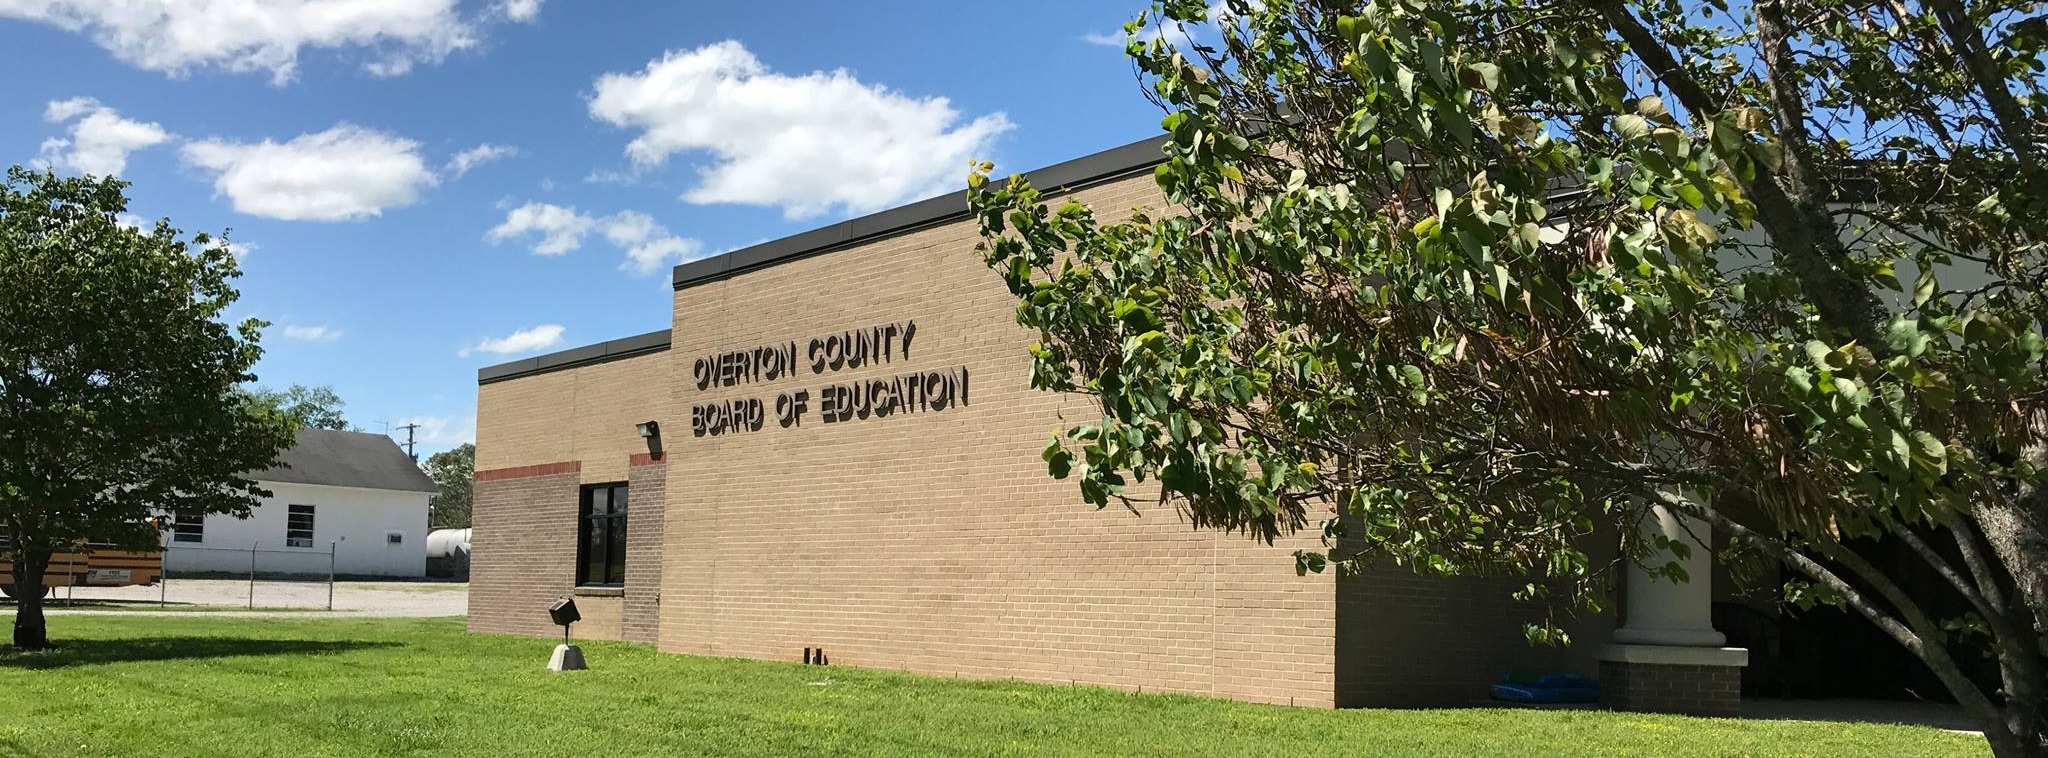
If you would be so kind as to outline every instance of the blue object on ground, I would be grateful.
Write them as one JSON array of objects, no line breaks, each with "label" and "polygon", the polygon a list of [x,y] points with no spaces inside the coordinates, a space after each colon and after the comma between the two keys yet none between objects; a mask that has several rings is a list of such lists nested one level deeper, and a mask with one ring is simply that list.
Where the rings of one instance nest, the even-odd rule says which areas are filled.
[{"label": "blue object on ground", "polygon": [[1546,674],[1533,681],[1516,681],[1514,677],[1504,677],[1502,682],[1491,685],[1490,692],[1494,699],[1512,702],[1542,704],[1593,703],[1599,700],[1599,687],[1597,682],[1587,677],[1571,674]]}]

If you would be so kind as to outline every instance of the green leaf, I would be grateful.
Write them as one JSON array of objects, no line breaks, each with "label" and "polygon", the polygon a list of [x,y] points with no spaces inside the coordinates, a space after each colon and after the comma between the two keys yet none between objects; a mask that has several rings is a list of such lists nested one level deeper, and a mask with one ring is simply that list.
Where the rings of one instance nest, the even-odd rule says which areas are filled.
[{"label": "green leaf", "polygon": [[1495,64],[1483,62],[1467,64],[1461,74],[1461,80],[1470,88],[1489,91],[1496,90],[1499,84],[1500,68]]},{"label": "green leaf", "polygon": [[1817,340],[1810,340],[1804,343],[1804,349],[1810,363],[1816,368],[1823,370],[1828,370],[1832,369],[1830,362],[1834,353],[1833,348],[1824,343]]},{"label": "green leaf", "polygon": [[1636,112],[1647,119],[1662,119],[1669,116],[1669,112],[1660,97],[1652,95],[1641,98],[1637,101]]},{"label": "green leaf", "polygon": [[1048,465],[1048,471],[1054,478],[1061,479],[1067,478],[1074,462],[1074,457],[1064,446],[1056,434],[1041,453],[1042,458]]},{"label": "green leaf", "polygon": [[1911,434],[1914,448],[1914,461],[1938,476],[1948,471],[1946,446],[1937,438],[1925,431],[1916,430]]},{"label": "green leaf", "polygon": [[1328,559],[1324,554],[1316,551],[1298,550],[1295,555],[1297,575],[1305,575],[1311,573],[1322,573],[1328,565]]},{"label": "green leaf", "polygon": [[1931,338],[1920,331],[1917,321],[1897,316],[1889,325],[1886,332],[1887,345],[1895,352],[1916,358],[1924,354],[1931,342]]},{"label": "green leaf", "polygon": [[1360,18],[1353,16],[1339,16],[1335,22],[1338,33],[1348,44],[1355,47],[1364,33],[1364,25]]},{"label": "green leaf", "polygon": [[1786,366],[1785,375],[1792,385],[1803,392],[1809,392],[1813,390],[1812,373],[1803,367],[1795,366]]},{"label": "green leaf", "polygon": [[1642,117],[1634,114],[1625,114],[1615,118],[1614,123],[1616,131],[1623,139],[1633,141],[1641,138],[1649,134],[1652,128],[1650,123]]},{"label": "green leaf", "polygon": [[1410,388],[1411,399],[1418,404],[1426,403],[1429,396],[1423,372],[1418,366],[1410,364],[1399,367],[1399,373],[1403,383]]}]

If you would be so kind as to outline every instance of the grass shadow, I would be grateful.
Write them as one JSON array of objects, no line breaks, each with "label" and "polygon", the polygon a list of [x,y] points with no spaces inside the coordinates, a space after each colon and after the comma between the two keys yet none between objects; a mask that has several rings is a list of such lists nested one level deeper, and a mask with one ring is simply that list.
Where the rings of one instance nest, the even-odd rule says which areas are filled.
[{"label": "grass shadow", "polygon": [[404,647],[403,643],[391,641],[337,640],[283,640],[207,637],[162,637],[154,638],[62,641],[45,650],[25,651],[10,647],[0,647],[0,669],[11,668],[37,670],[116,663],[282,655],[325,655],[364,649]]}]

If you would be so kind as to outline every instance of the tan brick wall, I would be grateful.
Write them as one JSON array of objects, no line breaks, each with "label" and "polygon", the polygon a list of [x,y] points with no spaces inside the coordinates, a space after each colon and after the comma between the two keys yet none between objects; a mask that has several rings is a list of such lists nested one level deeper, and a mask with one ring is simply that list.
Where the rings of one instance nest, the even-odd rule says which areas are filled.
[{"label": "tan brick wall", "polygon": [[[570,595],[575,586],[580,484],[629,482],[628,587],[624,597],[585,594],[575,598],[585,620],[575,628],[578,638],[654,640],[658,617],[664,476],[660,465],[632,465],[636,457],[646,464],[649,450],[634,425],[651,419],[661,423],[665,439],[676,434],[663,412],[667,406],[670,357],[660,352],[485,384],[479,387],[470,622],[473,631],[551,636],[560,634],[544,610],[555,598]],[[565,468],[573,473],[533,476],[534,471]]]},{"label": "tan brick wall", "polygon": [[[1049,480],[1038,454],[1053,429],[1099,415],[1087,399],[1053,396],[1027,387],[1030,334],[1013,323],[1014,300],[972,252],[978,236],[964,220],[689,287],[676,294],[668,501],[660,644],[664,650],[798,661],[804,647],[823,647],[836,665],[900,668],[936,674],[1083,683],[1321,706],[1334,704],[1335,591],[1330,576],[1295,577],[1290,545],[1258,546],[1237,537],[1189,530],[1168,507],[1096,510],[1079,502],[1074,483]],[[700,391],[690,379],[690,363],[702,355],[797,340],[800,359],[810,336],[910,320],[919,326],[909,360],[816,375],[806,363],[792,379]],[[963,366],[969,371],[970,405],[950,410],[835,423],[819,421],[821,385]],[[769,419],[762,430],[700,439],[689,435],[690,404],[752,397],[767,403]],[[1102,214],[1160,201],[1149,174],[1081,192]],[[776,394],[802,388],[812,391],[810,411],[796,428],[779,428],[772,415]]]},{"label": "tan brick wall", "polygon": [[576,638],[655,642],[659,610],[665,466],[643,460],[630,467],[626,587],[580,589],[575,586],[581,477],[579,464],[572,462],[479,471],[473,493],[472,567],[468,611],[470,631],[541,636],[560,635],[545,609],[558,598],[574,597],[583,620],[575,626]]},{"label": "tan brick wall", "polygon": [[[574,636],[579,639],[608,640],[620,640],[625,638],[626,615],[623,598],[608,591],[579,591],[575,598],[582,621],[574,625]],[[559,626],[554,630],[559,635]]]},{"label": "tan brick wall", "polygon": [[674,438],[675,431],[665,415],[670,359],[668,352],[649,354],[485,384],[478,388],[477,471],[567,461],[581,462],[583,483],[627,481],[630,456],[649,452],[634,425],[647,420],[659,421],[667,438]]},{"label": "tan brick wall", "polygon": [[577,531],[575,525],[580,473],[574,462],[520,469],[479,470],[473,489],[471,577],[468,601],[468,629],[478,632],[548,636],[559,634],[545,609],[550,602],[569,593],[574,585]]},{"label": "tan brick wall", "polygon": [[621,608],[621,638],[629,641],[654,643],[658,637],[665,534],[664,519],[667,470],[664,464],[643,459],[629,469],[626,583]]}]

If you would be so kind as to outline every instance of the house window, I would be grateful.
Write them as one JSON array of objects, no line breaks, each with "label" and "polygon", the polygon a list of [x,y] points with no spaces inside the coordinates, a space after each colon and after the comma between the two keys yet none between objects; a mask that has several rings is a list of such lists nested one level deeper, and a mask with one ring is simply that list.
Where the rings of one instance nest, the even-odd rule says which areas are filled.
[{"label": "house window", "polygon": [[625,483],[586,486],[582,489],[579,524],[579,551],[577,582],[579,586],[623,586],[625,565],[628,489]]},{"label": "house window", "polygon": [[286,547],[310,548],[314,545],[315,505],[295,505],[288,506],[288,518],[286,534]]},{"label": "house window", "polygon": [[204,513],[179,513],[173,515],[172,536],[172,541],[178,543],[202,543],[204,536]]}]

